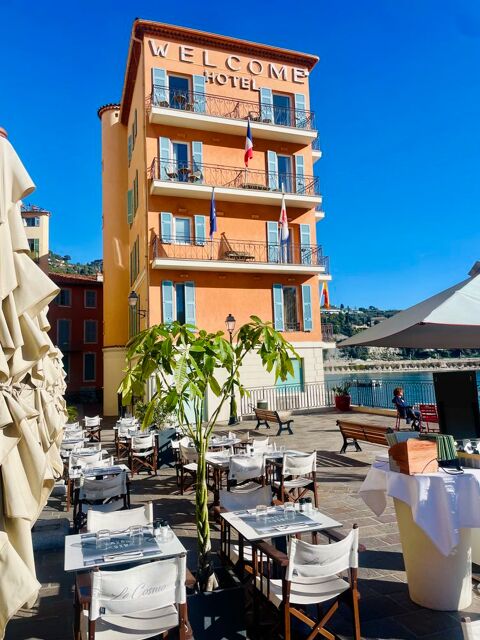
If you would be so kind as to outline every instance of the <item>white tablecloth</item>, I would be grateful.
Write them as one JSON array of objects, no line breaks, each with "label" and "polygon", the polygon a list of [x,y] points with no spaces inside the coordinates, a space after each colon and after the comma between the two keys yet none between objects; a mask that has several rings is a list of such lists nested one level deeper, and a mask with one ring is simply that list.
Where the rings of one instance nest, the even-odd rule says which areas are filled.
[{"label": "white tablecloth", "polygon": [[410,505],[414,522],[424,531],[444,556],[448,556],[459,543],[459,528],[480,528],[480,470],[468,469],[462,474],[455,475],[443,473],[408,475],[390,471],[387,463],[377,460],[372,466],[359,491],[361,497],[376,515],[382,515],[387,503],[386,496],[398,499]]}]

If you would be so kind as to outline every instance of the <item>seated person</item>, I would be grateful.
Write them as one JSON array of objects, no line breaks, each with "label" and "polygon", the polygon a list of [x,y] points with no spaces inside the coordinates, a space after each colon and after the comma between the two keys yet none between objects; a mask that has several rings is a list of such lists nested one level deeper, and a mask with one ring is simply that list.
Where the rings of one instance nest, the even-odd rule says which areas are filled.
[{"label": "seated person", "polygon": [[403,396],[403,388],[395,388],[393,394],[394,392],[393,402],[397,410],[400,417],[405,419],[408,426],[412,421],[412,428],[419,432],[421,425],[421,415],[419,411],[413,409],[412,406],[407,404]]}]

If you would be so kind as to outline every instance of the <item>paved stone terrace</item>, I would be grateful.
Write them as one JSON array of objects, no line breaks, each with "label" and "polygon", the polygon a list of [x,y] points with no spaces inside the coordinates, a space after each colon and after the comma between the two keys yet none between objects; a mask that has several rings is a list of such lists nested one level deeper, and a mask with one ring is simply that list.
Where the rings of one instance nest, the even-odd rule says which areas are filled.
[{"label": "paved stone terrace", "polygon": [[[389,504],[384,514],[377,518],[356,494],[376,453],[386,448],[362,443],[362,451],[339,455],[342,439],[336,426],[339,413],[328,413],[295,416],[294,436],[284,435],[275,440],[281,444],[307,451],[317,449],[319,494],[322,511],[342,522],[347,529],[355,522],[359,524],[361,542],[367,549],[360,554],[361,625],[363,638],[370,640],[462,640],[459,618],[467,613],[436,612],[419,607],[410,601],[393,504]],[[72,595],[73,575],[63,572],[63,549],[36,552],[38,577],[42,584],[40,598],[34,610],[22,612],[8,625],[6,640],[65,640],[72,637]],[[156,514],[166,516],[189,551],[189,567],[195,568],[195,536],[193,492],[181,496],[176,486],[174,470],[162,469],[157,477],[136,476],[132,485],[132,504],[154,499]],[[65,512],[64,498],[52,496],[41,518],[41,522],[72,517]],[[352,638],[348,613],[341,611],[334,616],[336,633],[344,640]],[[393,424],[392,418],[349,413],[350,418],[381,424]],[[473,603],[468,613],[473,619],[480,617],[480,598],[475,591]],[[253,429],[254,423],[245,422],[235,428],[241,434]],[[218,545],[219,529],[212,523],[212,535],[214,547]],[[111,447],[113,442],[113,433],[110,429],[105,432],[105,443]],[[218,432],[227,431],[227,427],[220,427]]]}]

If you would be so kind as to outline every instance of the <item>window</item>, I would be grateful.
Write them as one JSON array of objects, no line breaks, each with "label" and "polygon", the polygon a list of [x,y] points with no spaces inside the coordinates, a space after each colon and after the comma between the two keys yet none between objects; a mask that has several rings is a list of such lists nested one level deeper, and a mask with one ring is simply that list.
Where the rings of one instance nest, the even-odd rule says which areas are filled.
[{"label": "window", "polygon": [[278,186],[281,190],[283,188],[287,193],[291,193],[293,184],[292,181],[292,160],[290,156],[277,155],[277,162]]},{"label": "window", "polygon": [[39,259],[39,239],[36,238],[34,239],[29,238],[28,241],[31,257],[34,261]]},{"label": "window", "polygon": [[71,319],[58,319],[57,322],[57,344],[61,350],[70,347],[71,325]]},{"label": "window", "polygon": [[63,354],[63,367],[65,371],[66,375],[66,381],[70,381],[70,354]]},{"label": "window", "polygon": [[180,244],[191,244],[191,229],[190,218],[178,217],[174,217],[175,233],[175,243]]},{"label": "window", "polygon": [[30,217],[28,218],[24,218],[24,222],[26,227],[39,227],[40,225],[40,218],[38,217]]},{"label": "window", "polygon": [[174,285],[175,293],[175,298],[176,320],[184,325],[186,321],[186,315],[185,292],[185,287],[184,283],[178,283]]},{"label": "window", "polygon": [[97,320],[84,320],[84,343],[91,343],[93,344],[97,343]]},{"label": "window", "polygon": [[291,106],[290,97],[286,95],[273,93],[273,115],[274,123],[280,125],[291,126]]},{"label": "window", "polygon": [[172,322],[176,320],[181,323],[195,324],[196,309],[195,296],[195,286],[193,282],[175,283],[168,281],[162,281],[162,300],[163,322],[168,323]]},{"label": "window", "polygon": [[97,292],[94,290],[85,290],[84,297],[84,304],[85,308],[96,308],[97,306]]},{"label": "window", "polygon": [[133,211],[134,215],[135,215],[138,208],[138,171],[137,169],[133,184]]},{"label": "window", "polygon": [[169,101],[170,107],[180,109],[187,109],[187,105],[192,102],[189,98],[190,84],[188,78],[176,76],[169,76]]},{"label": "window", "polygon": [[61,306],[66,307],[70,307],[71,305],[71,290],[69,289],[61,288],[60,292],[57,297],[56,300],[58,305]]},{"label": "window", "polygon": [[134,116],[132,128],[132,139],[133,141],[132,146],[132,150],[135,146],[135,142],[137,137],[138,129],[138,116],[137,109],[135,109],[134,114]]},{"label": "window", "polygon": [[177,174],[177,181],[188,181],[189,167],[189,145],[186,143],[172,142],[172,159],[174,172]]},{"label": "window", "polygon": [[94,382],[96,379],[96,353],[84,353],[83,360],[83,382]]},{"label": "window", "polygon": [[284,319],[285,323],[285,331],[300,331],[300,326],[298,320],[297,290],[295,286],[283,286]]}]

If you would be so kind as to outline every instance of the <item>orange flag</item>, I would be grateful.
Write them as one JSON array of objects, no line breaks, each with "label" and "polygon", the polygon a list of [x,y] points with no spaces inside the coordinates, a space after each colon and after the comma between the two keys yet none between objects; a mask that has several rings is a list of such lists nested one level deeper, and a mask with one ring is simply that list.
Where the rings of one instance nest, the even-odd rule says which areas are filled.
[{"label": "orange flag", "polygon": [[327,309],[331,308],[330,307],[329,294],[328,285],[326,281],[324,281],[322,287],[323,307]]}]

